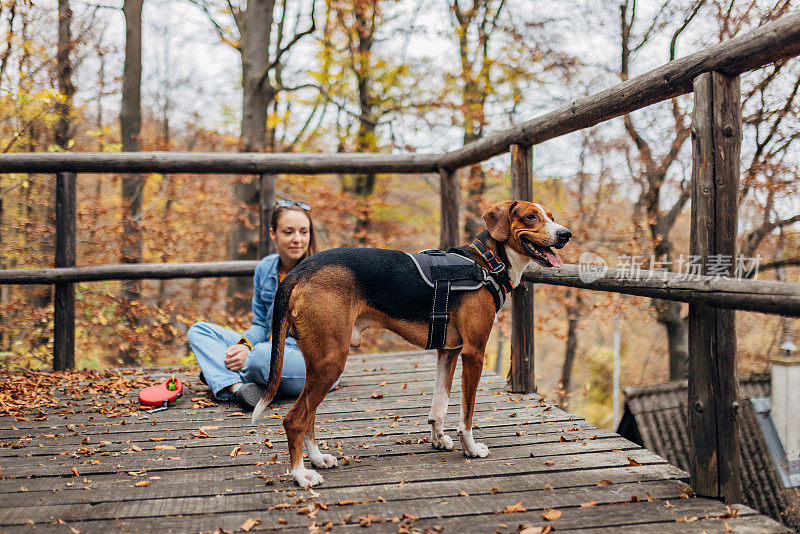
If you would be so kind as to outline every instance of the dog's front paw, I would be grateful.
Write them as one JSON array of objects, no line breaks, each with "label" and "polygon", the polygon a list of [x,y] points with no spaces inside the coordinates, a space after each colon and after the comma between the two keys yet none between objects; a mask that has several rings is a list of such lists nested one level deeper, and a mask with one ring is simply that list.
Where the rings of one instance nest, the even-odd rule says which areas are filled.
[{"label": "dog's front paw", "polygon": [[454,443],[452,439],[447,435],[442,432],[439,436],[434,432],[432,432],[431,442],[433,447],[438,450],[454,450]]},{"label": "dog's front paw", "polygon": [[302,466],[290,472],[294,480],[297,485],[304,488],[314,486],[324,482],[323,478],[320,474],[313,470],[306,469],[306,468]]},{"label": "dog's front paw", "polygon": [[318,468],[324,469],[329,468],[336,467],[338,464],[337,458],[330,454],[321,454],[315,457],[311,457],[310,460],[313,465]]},{"label": "dog's front paw", "polygon": [[489,447],[482,443],[473,443],[469,447],[465,446],[463,450],[465,456],[475,458],[481,458],[489,456]]}]

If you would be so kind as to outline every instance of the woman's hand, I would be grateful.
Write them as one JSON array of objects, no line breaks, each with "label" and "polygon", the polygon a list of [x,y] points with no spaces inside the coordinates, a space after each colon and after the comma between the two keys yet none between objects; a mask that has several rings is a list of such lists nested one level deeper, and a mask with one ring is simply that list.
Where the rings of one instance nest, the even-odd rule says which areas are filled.
[{"label": "woman's hand", "polygon": [[229,347],[226,351],[226,357],[224,363],[229,370],[236,372],[240,371],[244,366],[250,351],[245,345],[237,344]]}]

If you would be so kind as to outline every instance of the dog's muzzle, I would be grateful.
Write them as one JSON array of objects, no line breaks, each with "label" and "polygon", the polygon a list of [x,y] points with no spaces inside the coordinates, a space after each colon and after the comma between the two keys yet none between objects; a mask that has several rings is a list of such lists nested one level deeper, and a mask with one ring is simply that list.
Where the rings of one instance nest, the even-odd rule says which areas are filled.
[{"label": "dog's muzzle", "polygon": [[564,247],[568,242],[573,235],[571,231],[563,227],[558,229],[555,233],[557,241],[552,247],[559,249]]}]

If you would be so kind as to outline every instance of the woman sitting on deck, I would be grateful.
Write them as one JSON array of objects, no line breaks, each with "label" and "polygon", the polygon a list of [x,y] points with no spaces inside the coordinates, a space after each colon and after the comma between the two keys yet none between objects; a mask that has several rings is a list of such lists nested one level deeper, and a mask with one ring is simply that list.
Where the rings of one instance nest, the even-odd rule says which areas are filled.
[{"label": "woman sitting on deck", "polygon": [[[290,200],[279,200],[274,208],[270,223],[269,233],[276,246],[277,253],[266,256],[257,265],[254,276],[254,291],[252,301],[253,325],[242,334],[209,322],[198,322],[190,328],[187,335],[189,344],[201,369],[200,379],[208,385],[219,400],[235,400],[245,408],[253,408],[263,395],[269,374],[272,343],[271,327],[275,294],[279,283],[296,265],[315,251],[315,235],[308,204]],[[305,361],[294,338],[287,336],[279,392],[288,396],[298,396],[304,387],[306,371]]]}]

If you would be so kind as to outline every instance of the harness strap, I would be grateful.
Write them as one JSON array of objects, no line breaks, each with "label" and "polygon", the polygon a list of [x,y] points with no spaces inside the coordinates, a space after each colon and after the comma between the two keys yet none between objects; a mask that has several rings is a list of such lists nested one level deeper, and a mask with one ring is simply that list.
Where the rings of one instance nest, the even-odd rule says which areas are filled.
[{"label": "harness strap", "polygon": [[480,239],[476,239],[470,246],[486,261],[490,269],[489,273],[495,282],[502,291],[504,297],[514,289],[511,281],[505,264],[498,259],[490,249],[489,250]]},{"label": "harness strap", "polygon": [[426,349],[439,349],[444,347],[446,342],[447,325],[450,319],[450,315],[448,311],[449,297],[451,284],[451,280],[436,280],[434,283],[434,292],[432,310],[429,317],[429,334]]}]

